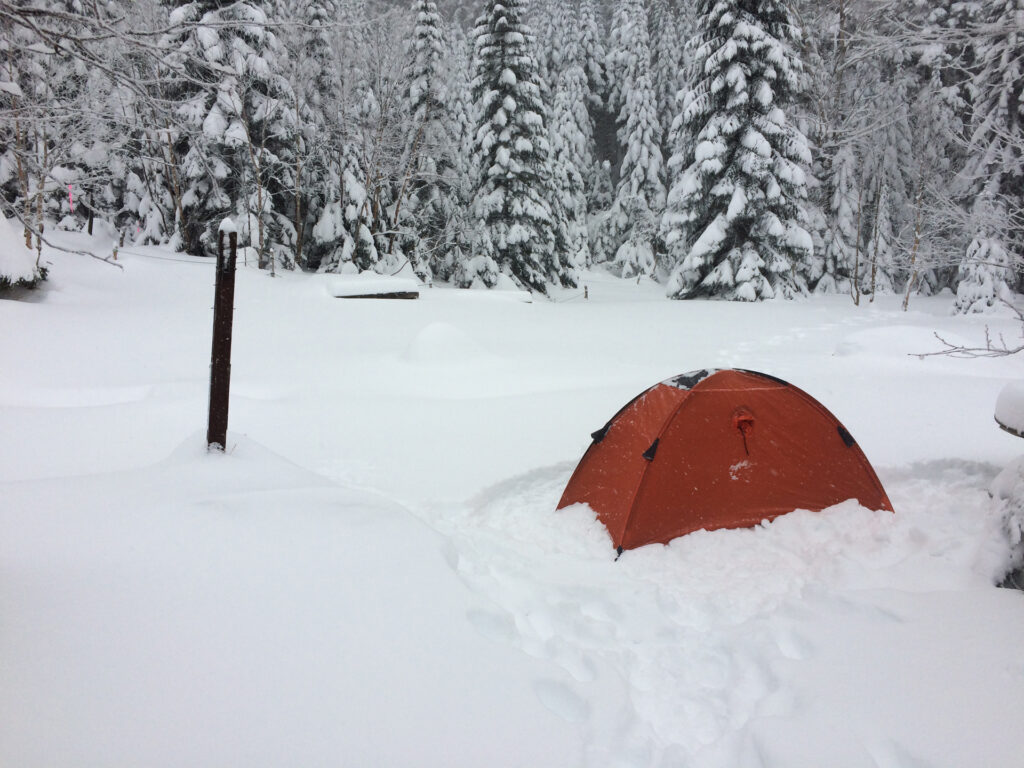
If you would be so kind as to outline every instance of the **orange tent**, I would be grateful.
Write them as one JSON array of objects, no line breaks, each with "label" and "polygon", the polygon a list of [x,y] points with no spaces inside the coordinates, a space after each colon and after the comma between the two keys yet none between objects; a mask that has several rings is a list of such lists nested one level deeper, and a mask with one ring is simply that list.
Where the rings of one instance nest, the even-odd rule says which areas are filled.
[{"label": "orange tent", "polygon": [[851,435],[826,408],[805,392],[773,376],[745,370],[704,370],[685,374],[653,386],[622,408],[603,428],[592,435],[593,442],[572,475],[557,508],[586,502],[610,531],[614,546],[620,551],[656,542],[663,542],[700,529],[749,527],[796,509],[818,511],[852,497],[867,508],[893,511],[891,504],[873,469]]}]

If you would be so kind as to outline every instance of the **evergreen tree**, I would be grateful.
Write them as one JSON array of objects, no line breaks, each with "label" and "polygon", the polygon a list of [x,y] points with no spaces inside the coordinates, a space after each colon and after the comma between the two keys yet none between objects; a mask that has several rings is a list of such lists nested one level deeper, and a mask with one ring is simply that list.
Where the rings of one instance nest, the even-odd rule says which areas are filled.
[{"label": "evergreen tree", "polygon": [[591,258],[593,263],[606,263],[614,257],[617,245],[612,233],[611,209],[614,198],[614,188],[612,183],[610,162],[606,160],[600,164],[594,177],[594,181],[588,196],[592,213],[588,220],[588,226]]},{"label": "evergreen tree", "polygon": [[881,62],[887,71],[873,81],[868,103],[875,117],[869,143],[864,151],[868,172],[865,182],[865,215],[861,218],[869,229],[866,235],[866,253],[868,258],[861,275],[860,290],[866,294],[891,293],[895,290],[902,259],[897,256],[907,251],[902,242],[912,228],[912,199],[910,193],[914,180],[908,177],[913,163],[913,148],[907,98],[911,85],[912,73],[898,54],[893,60]]},{"label": "evergreen tree", "polygon": [[340,79],[332,49],[333,39],[331,24],[338,12],[334,0],[301,0],[298,7],[301,26],[288,25],[295,8],[289,4],[278,4],[276,21],[282,22],[279,34],[286,52],[284,72],[292,91],[297,124],[294,136],[294,184],[289,197],[296,260],[304,267],[317,270],[335,242],[335,237],[323,243],[315,235],[307,238],[327,209],[338,189],[336,164],[333,156],[340,137],[334,112],[340,102]]},{"label": "evergreen tree", "polygon": [[183,169],[179,247],[198,255],[212,251],[216,224],[228,213],[238,218],[240,241],[247,237],[259,248],[261,262],[281,253],[279,205],[282,185],[290,186],[288,165],[294,126],[293,96],[279,69],[280,46],[262,9],[249,3],[197,0],[174,9],[170,18],[170,31],[163,44],[172,50],[171,62],[191,73],[191,80],[183,81],[175,95],[179,105],[176,116],[183,128],[175,148]]},{"label": "evergreen tree", "polygon": [[959,282],[957,287],[954,311],[963,314],[985,312],[1003,301],[1008,302],[1013,300],[1011,260],[1004,247],[1001,239],[986,236],[986,221],[999,221],[1001,216],[991,216],[993,204],[990,200],[981,199],[975,207],[978,220],[977,229],[978,235],[973,239],[959,268]]},{"label": "evergreen tree", "polygon": [[563,57],[560,45],[564,29],[559,23],[565,19],[565,0],[527,0],[523,3],[524,21],[534,33],[535,40],[534,53],[542,88],[542,96],[546,99],[556,91],[558,78],[563,67]]},{"label": "evergreen tree", "polygon": [[859,193],[856,159],[850,144],[843,144],[831,159],[831,199],[829,203],[831,225],[828,229],[824,253],[824,272],[814,288],[817,293],[847,293],[858,270],[857,260],[859,235],[858,225]]},{"label": "evergreen tree", "polygon": [[790,105],[800,85],[801,64],[793,48],[797,31],[782,0],[700,0],[699,11],[700,44],[696,51],[696,70],[702,75],[683,100],[681,118],[686,130],[676,130],[675,166],[683,169],[669,195],[663,230],[674,266],[667,291],[672,298],[706,295],[745,300],[791,295],[804,289],[797,277],[799,264],[809,258],[812,246],[809,233],[803,228],[801,206],[806,195],[804,166],[810,161],[805,139],[786,117],[784,109]]},{"label": "evergreen tree", "polygon": [[586,72],[588,85],[587,104],[592,111],[602,111],[605,107],[608,85],[606,71],[607,52],[604,45],[605,33],[599,18],[595,0],[580,0],[579,13],[580,35],[580,58]]},{"label": "evergreen tree", "polygon": [[[972,234],[972,249],[979,251],[974,243],[989,242],[991,252],[1006,252],[1014,265],[1019,264],[1024,251],[1024,238],[1020,234],[1024,211],[1024,0],[993,0],[982,13],[977,51],[978,71],[974,81],[975,104],[971,147],[972,153],[966,173],[976,195],[988,201],[987,225]],[[969,266],[970,260],[966,255],[964,267]]]},{"label": "evergreen tree", "polygon": [[[322,160],[325,166],[324,185],[313,190],[313,194],[321,195],[324,202],[311,232],[313,245],[308,263],[322,272],[364,271],[372,269],[378,262],[376,247],[369,229],[370,211],[366,186],[368,175],[363,163],[362,138],[356,119],[356,102],[364,72],[359,56],[351,55],[339,58],[332,55],[332,62],[324,71],[333,75],[327,87],[319,90],[327,125]],[[337,0],[335,11],[340,26],[335,36],[329,38],[330,48],[356,52],[366,47],[364,36],[366,23],[361,0]]]},{"label": "evergreen tree", "polygon": [[556,85],[551,135],[556,191],[567,221],[570,263],[579,268],[588,266],[591,260],[587,229],[587,215],[586,176],[591,176],[594,163],[594,151],[591,120],[586,106],[587,78],[580,59],[578,42],[579,30],[564,7],[555,16],[555,25],[562,33],[559,43],[561,70]]},{"label": "evergreen tree", "polygon": [[553,203],[551,158],[537,65],[530,50],[532,39],[522,20],[522,8],[519,0],[488,0],[475,30],[475,61],[472,94],[478,112],[473,154],[479,165],[473,205],[478,232],[473,245],[473,254],[458,277],[459,285],[468,286],[478,282],[490,288],[496,285],[502,273],[529,290],[545,293],[551,284],[575,285],[575,274],[566,261],[565,231],[558,221]]},{"label": "evergreen tree", "polygon": [[467,259],[471,249],[470,238],[471,219],[470,212],[476,165],[473,156],[474,112],[470,90],[471,74],[471,44],[459,27],[452,27],[449,79],[449,121],[454,149],[454,167],[452,190],[454,205],[447,235],[447,245],[436,253],[431,265],[434,276],[445,281],[450,281]]},{"label": "evergreen tree", "polygon": [[399,219],[401,226],[412,238],[405,251],[418,275],[426,279],[432,274],[432,264],[440,262],[442,274],[449,271],[443,264],[448,229],[456,204],[452,187],[454,182],[453,138],[450,133],[447,84],[448,76],[445,70],[446,50],[441,19],[434,0],[413,0],[412,11],[415,18],[413,57],[405,93],[405,113],[409,122],[403,154],[405,177],[401,182],[400,194],[405,190],[405,198],[399,197],[397,204],[404,213]]},{"label": "evergreen tree", "polygon": [[646,13],[641,0],[629,0],[622,5],[629,7],[620,15],[630,28],[622,30],[621,39],[634,47],[620,56],[625,76],[635,78],[624,83],[625,99],[619,118],[619,139],[623,152],[619,183],[609,219],[610,232],[615,248],[615,266],[621,275],[631,277],[638,274],[653,275],[656,268],[657,226],[664,209],[666,196],[661,148],[661,129],[657,112],[656,96],[649,72],[650,53]]},{"label": "evergreen tree", "polygon": [[[685,52],[685,41],[691,38],[691,32],[686,28],[678,6],[671,0],[653,0],[649,17],[649,25],[651,44],[651,72],[656,94],[657,112],[663,139],[667,139],[670,134],[672,123],[677,112],[676,107],[677,94],[687,83],[687,64]],[[669,148],[663,145],[663,151]]]},{"label": "evergreen tree", "polygon": [[628,92],[628,83],[635,81],[636,50],[638,46],[633,38],[640,30],[635,15],[643,9],[643,0],[616,0],[613,8],[605,68],[607,85],[606,106],[607,110],[614,115],[619,115],[625,104],[625,97]]}]

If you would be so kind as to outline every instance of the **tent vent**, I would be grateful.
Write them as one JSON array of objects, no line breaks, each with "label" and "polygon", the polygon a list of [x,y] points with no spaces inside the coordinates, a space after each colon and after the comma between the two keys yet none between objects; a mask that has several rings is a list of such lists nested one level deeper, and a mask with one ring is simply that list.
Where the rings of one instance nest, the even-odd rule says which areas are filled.
[{"label": "tent vent", "polygon": [[610,427],[610,423],[604,426],[591,434],[594,443],[600,443],[605,437]]},{"label": "tent vent", "polygon": [[840,436],[844,443],[848,448],[854,446],[856,442],[852,435],[840,424],[837,429]]},{"label": "tent vent", "polygon": [[649,448],[641,456],[648,461],[653,461],[658,448],[659,440],[660,439],[656,438]]}]

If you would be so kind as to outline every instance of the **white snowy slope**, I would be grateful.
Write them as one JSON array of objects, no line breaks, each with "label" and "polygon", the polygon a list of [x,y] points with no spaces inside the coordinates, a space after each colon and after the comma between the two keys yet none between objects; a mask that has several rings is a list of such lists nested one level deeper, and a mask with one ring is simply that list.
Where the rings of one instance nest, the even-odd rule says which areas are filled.
[{"label": "white snowy slope", "polygon": [[[213,263],[150,247],[120,255],[123,271],[81,257],[52,252],[51,277],[32,302],[0,300],[0,717],[0,765],[27,768],[97,766],[690,766],[717,768],[1016,765],[1019,761],[1018,719],[1024,700],[1024,594],[991,586],[1008,561],[1001,502],[986,493],[991,481],[1024,447],[991,419],[1000,389],[1024,375],[1024,359],[917,358],[939,346],[933,334],[975,345],[991,333],[1017,334],[1009,317],[950,317],[951,296],[914,300],[905,314],[894,297],[856,308],[844,297],[758,304],[665,301],[655,285],[588,274],[589,301],[572,291],[530,304],[425,287],[418,301],[338,301],[327,276],[238,272],[228,455],[207,455],[203,447],[212,303]],[[704,532],[626,553],[615,563],[608,536],[587,508],[553,509],[592,432],[640,390],[688,369],[730,366],[761,370],[789,380],[823,402],[855,435],[893,500],[895,515],[844,503],[822,513],[796,512],[754,530]],[[63,233],[66,243],[105,251],[110,244]]]}]

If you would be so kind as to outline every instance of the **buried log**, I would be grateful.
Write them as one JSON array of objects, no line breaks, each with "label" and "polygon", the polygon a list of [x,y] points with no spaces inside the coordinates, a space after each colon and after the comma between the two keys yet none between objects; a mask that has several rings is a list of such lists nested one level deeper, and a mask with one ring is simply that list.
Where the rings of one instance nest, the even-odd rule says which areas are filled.
[{"label": "buried log", "polygon": [[385,292],[362,294],[336,296],[336,298],[353,299],[393,299],[410,300],[419,298],[419,293],[415,291],[399,291],[397,292]]},{"label": "buried log", "polygon": [[406,278],[384,277],[366,277],[354,275],[341,277],[332,281],[329,286],[329,292],[334,298],[355,299],[392,299],[407,300],[418,299],[420,294],[418,283],[414,280]]}]

